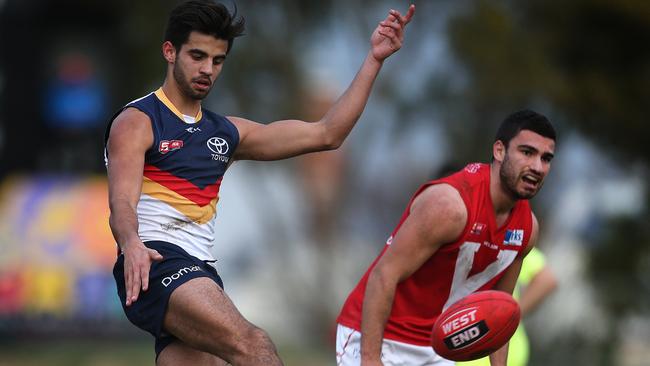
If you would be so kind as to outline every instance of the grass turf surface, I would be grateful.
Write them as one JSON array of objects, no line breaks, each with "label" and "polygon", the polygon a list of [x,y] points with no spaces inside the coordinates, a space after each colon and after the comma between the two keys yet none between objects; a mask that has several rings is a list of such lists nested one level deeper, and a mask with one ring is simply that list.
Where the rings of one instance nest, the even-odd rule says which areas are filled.
[{"label": "grass turf surface", "polygon": [[[131,338],[120,340],[112,339],[108,340],[78,339],[59,339],[30,341],[24,340],[17,341],[4,338],[0,343],[0,366],[112,366],[116,365],[125,366],[131,366],[154,365],[153,341],[149,339]],[[279,346],[279,352],[286,366],[325,366],[334,363],[334,354],[329,354],[328,350],[299,347]]]}]

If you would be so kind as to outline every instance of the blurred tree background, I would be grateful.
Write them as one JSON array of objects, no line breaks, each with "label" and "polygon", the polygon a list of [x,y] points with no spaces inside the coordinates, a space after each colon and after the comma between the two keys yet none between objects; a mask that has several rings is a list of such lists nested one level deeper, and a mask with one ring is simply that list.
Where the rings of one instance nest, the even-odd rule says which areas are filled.
[{"label": "blurred tree background", "polygon": [[[634,347],[650,342],[650,229],[650,197],[648,193],[650,89],[650,2],[629,0],[510,1],[465,0],[414,1],[418,10],[407,32],[404,48],[386,62],[364,115],[338,158],[292,163],[250,164],[249,179],[259,183],[247,192],[258,207],[278,188],[266,185],[272,170],[298,176],[310,164],[329,164],[341,183],[334,194],[339,204],[307,209],[318,211],[306,234],[325,264],[310,268],[317,278],[283,273],[277,291],[294,302],[287,311],[301,322],[289,325],[308,335],[302,341],[330,351],[333,322],[340,305],[401,213],[403,206],[417,186],[445,166],[457,166],[468,161],[488,161],[494,130],[504,116],[517,109],[532,108],[547,114],[559,129],[557,169],[534,204],[548,242],[541,245],[557,262],[558,272],[571,282],[575,273],[567,270],[574,251],[580,253],[578,263],[598,306],[598,318],[579,317],[590,324],[550,327],[555,317],[567,320],[577,296],[557,294],[556,303],[540,313],[548,325],[539,331],[542,342],[534,343],[531,365],[647,365],[646,354]],[[19,175],[104,175],[102,152],[105,121],[122,105],[157,88],[163,80],[165,66],[159,52],[166,15],[178,1],[44,1],[0,0],[0,115],[0,180]],[[348,85],[366,53],[369,34],[390,7],[405,11],[407,2],[394,0],[254,1],[225,1],[247,20],[246,36],[236,40],[221,77],[205,104],[212,110],[264,122],[290,117],[318,119],[317,96],[333,99]],[[283,229],[279,215],[260,213],[271,249],[259,249],[284,267],[295,264],[292,228]],[[83,87],[83,95],[97,98],[74,104],[90,106],[57,119],[55,94],[57,81]],[[583,219],[573,231],[577,248],[561,246],[562,219],[569,204],[584,207]],[[630,181],[638,209],[616,210],[594,206],[594,202],[617,207],[628,202],[615,192],[627,192]],[[241,272],[255,260],[235,258]],[[571,151],[585,145],[590,159]],[[359,236],[365,245],[346,244]],[[589,190],[600,184],[613,190]],[[330,264],[341,273],[331,274]],[[573,189],[575,181],[587,182]],[[0,249],[13,244],[0,242]],[[295,364],[317,364],[297,360]]]}]

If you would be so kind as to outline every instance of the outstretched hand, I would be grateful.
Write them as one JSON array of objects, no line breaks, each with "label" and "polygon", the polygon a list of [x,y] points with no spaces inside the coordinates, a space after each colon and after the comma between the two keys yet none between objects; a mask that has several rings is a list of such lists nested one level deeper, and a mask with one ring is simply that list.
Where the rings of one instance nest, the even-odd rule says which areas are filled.
[{"label": "outstretched hand", "polygon": [[377,60],[381,62],[401,48],[404,36],[404,30],[406,26],[410,21],[413,16],[415,9],[415,5],[409,5],[408,13],[404,16],[397,10],[391,9],[388,16],[380,23],[371,36],[371,49],[373,57]]}]

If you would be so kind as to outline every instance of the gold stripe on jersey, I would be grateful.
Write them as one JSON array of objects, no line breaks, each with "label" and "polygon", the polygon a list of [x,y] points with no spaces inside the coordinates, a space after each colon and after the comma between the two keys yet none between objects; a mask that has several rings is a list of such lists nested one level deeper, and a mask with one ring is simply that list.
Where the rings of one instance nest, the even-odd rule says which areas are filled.
[{"label": "gold stripe on jersey", "polygon": [[200,206],[177,193],[154,181],[144,177],[142,187],[142,193],[156,199],[169,205],[181,213],[194,222],[200,224],[205,224],[214,218],[216,211],[216,207],[219,197],[214,198],[210,203],[204,206]]},{"label": "gold stripe on jersey", "polygon": [[[185,121],[183,115],[173,104],[167,97],[163,91],[161,86],[161,88],[157,89],[154,94],[155,94],[158,99],[176,115],[182,120],[180,121]],[[202,111],[200,107],[199,110],[196,116],[195,117],[195,121],[198,122],[202,117]]]}]

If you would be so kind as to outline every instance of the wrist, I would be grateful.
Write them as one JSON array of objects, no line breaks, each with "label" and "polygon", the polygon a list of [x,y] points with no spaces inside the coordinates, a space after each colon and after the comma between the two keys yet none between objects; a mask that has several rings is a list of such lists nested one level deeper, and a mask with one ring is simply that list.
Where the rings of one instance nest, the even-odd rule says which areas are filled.
[{"label": "wrist", "polygon": [[138,236],[139,235],[135,235],[124,239],[124,240],[120,241],[119,245],[122,252],[128,251],[134,249],[144,247],[144,245]]},{"label": "wrist", "polygon": [[367,362],[373,362],[380,361],[381,357],[380,358],[380,353],[379,351],[375,352],[366,352],[362,350],[361,353],[361,360]]},{"label": "wrist", "polygon": [[370,50],[367,55],[366,59],[366,63],[367,63],[372,67],[377,69],[377,70],[381,68],[385,59],[380,59],[375,56],[372,51],[373,50]]}]

